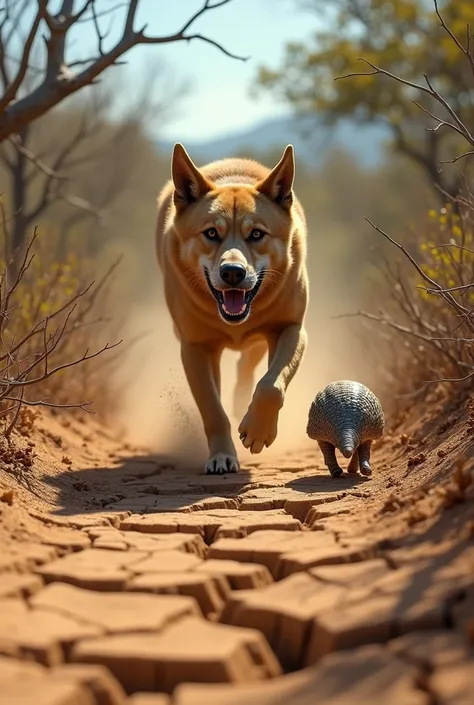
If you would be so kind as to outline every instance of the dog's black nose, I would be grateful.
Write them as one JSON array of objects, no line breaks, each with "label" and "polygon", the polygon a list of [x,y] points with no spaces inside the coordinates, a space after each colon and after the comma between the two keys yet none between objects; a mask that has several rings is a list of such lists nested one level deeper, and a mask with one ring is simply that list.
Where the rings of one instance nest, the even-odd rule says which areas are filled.
[{"label": "dog's black nose", "polygon": [[225,264],[221,265],[220,270],[220,275],[223,281],[227,284],[233,287],[237,287],[245,278],[247,273],[245,267],[240,264],[235,263],[233,264]]}]

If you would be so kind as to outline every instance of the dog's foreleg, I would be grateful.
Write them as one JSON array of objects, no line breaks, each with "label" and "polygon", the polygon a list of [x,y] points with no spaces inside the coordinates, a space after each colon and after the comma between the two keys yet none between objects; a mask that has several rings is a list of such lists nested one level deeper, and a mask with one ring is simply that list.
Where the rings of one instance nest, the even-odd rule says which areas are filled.
[{"label": "dog's foreleg", "polygon": [[234,416],[240,419],[247,410],[252,397],[254,385],[254,373],[255,369],[268,351],[268,346],[266,341],[263,339],[257,341],[247,348],[242,351],[237,364],[237,379],[234,391],[233,404],[233,408]]},{"label": "dog's foreleg", "polygon": [[271,445],[277,436],[278,416],[284,402],[286,391],[300,364],[305,350],[307,338],[306,332],[302,324],[293,324],[284,328],[277,334],[268,335],[270,365],[267,372],[257,384],[250,406],[239,427],[239,432],[243,445],[254,453],[259,453],[263,448]]},{"label": "dog's foreleg", "polygon": [[219,473],[237,472],[239,468],[235,447],[232,441],[230,423],[221,403],[220,396],[220,373],[219,366],[221,351],[217,349],[193,344],[181,343],[181,356],[188,383],[202,419],[209,447],[210,456],[205,468],[207,473]]}]

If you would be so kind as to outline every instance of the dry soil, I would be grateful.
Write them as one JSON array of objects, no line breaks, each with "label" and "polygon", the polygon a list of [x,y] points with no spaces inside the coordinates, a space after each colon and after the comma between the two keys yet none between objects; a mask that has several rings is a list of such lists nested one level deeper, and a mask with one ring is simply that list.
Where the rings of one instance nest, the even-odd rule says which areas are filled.
[{"label": "dry soil", "polygon": [[416,408],[411,415],[389,425],[385,439],[374,450],[372,479],[357,477],[330,478],[315,447],[305,447],[272,461],[259,456],[236,475],[214,477],[119,442],[110,432],[86,420],[42,413],[32,429],[17,439],[21,452],[3,446],[0,478],[0,705],[310,705],[352,705],[356,703],[394,705],[472,705],[474,701],[474,484],[472,471],[474,402],[459,398]]}]

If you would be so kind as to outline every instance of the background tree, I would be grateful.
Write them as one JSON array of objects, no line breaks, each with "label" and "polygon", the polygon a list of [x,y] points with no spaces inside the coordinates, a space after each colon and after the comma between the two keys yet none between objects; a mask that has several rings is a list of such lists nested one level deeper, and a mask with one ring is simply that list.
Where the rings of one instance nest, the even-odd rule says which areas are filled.
[{"label": "background tree", "polygon": [[51,254],[63,262],[71,234],[83,227],[82,250],[87,257],[97,253],[104,228],[109,224],[120,197],[124,195],[143,159],[145,151],[155,149],[146,134],[152,124],[159,132],[184,93],[185,86],[179,81],[173,88],[169,85],[164,67],[152,65],[124,109],[120,112],[117,104],[120,92],[117,88],[120,80],[126,84],[129,77],[124,70],[98,87],[88,88],[65,107],[59,106],[46,115],[23,127],[20,132],[0,144],[0,178],[12,217],[4,253],[9,267],[9,276],[15,278],[24,255],[25,247],[34,227],[48,219]]},{"label": "background tree", "polygon": [[[3,85],[3,94],[0,98],[0,142],[15,134],[19,134],[28,124],[42,116],[69,96],[96,82],[106,69],[118,63],[120,58],[135,46],[143,44],[155,45],[196,40],[207,42],[233,58],[240,58],[233,55],[215,40],[193,31],[196,21],[208,12],[227,4],[232,0],[205,0],[200,8],[174,34],[159,36],[147,34],[146,25],[136,29],[136,18],[141,0],[129,0],[123,3],[100,0],[62,0],[57,11],[58,3],[47,0],[4,0],[0,8],[0,78]],[[97,51],[91,56],[78,54],[74,43],[85,23],[89,23],[97,37]],[[111,33],[105,29],[114,25],[114,20],[121,25],[120,31]],[[33,86],[25,84],[28,74],[34,71],[35,79]],[[31,61],[37,49],[40,60],[33,65]],[[44,39],[44,47],[39,48]]]},{"label": "background tree", "polygon": [[[436,8],[425,0],[352,0],[305,0],[300,4],[316,13],[322,28],[314,33],[310,40],[288,44],[282,65],[278,68],[260,67],[258,78],[260,88],[271,90],[299,111],[312,113],[332,124],[347,116],[365,123],[385,123],[393,135],[393,147],[418,165],[440,193],[440,200],[445,201],[442,191],[452,196],[458,193],[462,178],[458,169],[441,163],[458,147],[456,134],[449,130],[435,129],[427,112],[433,108],[431,97],[404,83],[391,81],[388,75],[376,75],[375,66],[415,83],[424,83],[425,74],[463,122],[471,125],[474,118],[472,98],[472,68],[451,38],[442,27]],[[474,26],[474,4],[468,0],[446,0],[440,4],[443,18],[459,41],[466,44],[466,25]],[[368,71],[349,80],[334,80],[340,76]],[[473,52],[472,43],[468,36],[468,51]],[[437,112],[441,119],[448,114]]]},{"label": "background tree", "polygon": [[[0,229],[5,239],[0,254],[0,318],[2,322],[0,364],[4,390],[0,399],[0,422],[8,419],[5,434],[10,435],[26,407],[43,405],[85,409],[93,398],[103,412],[117,407],[119,390],[123,388],[113,374],[123,361],[123,354],[142,338],[144,329],[129,331],[129,319],[157,279],[153,240],[157,193],[169,174],[169,154],[162,158],[155,143],[162,123],[183,93],[183,82],[153,65],[147,74],[119,75],[127,89],[126,100],[116,69],[112,83],[109,68],[123,63],[124,55],[135,46],[200,40],[233,57],[218,41],[194,32],[195,22],[232,0],[201,0],[201,7],[174,33],[156,37],[140,23],[141,0],[0,0]],[[124,345],[111,355],[106,353],[123,337]],[[125,265],[115,277],[118,261]],[[153,279],[147,275],[153,266]]]}]

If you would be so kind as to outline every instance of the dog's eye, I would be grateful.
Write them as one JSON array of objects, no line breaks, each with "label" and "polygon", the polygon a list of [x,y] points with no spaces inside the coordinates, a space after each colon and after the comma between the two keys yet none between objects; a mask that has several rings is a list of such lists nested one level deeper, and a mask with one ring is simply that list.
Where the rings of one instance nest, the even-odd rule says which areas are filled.
[{"label": "dog's eye", "polygon": [[253,229],[250,234],[248,239],[251,241],[259,241],[263,239],[265,237],[266,233],[263,231],[259,229]]},{"label": "dog's eye", "polygon": [[217,231],[216,228],[211,227],[213,228],[209,228],[204,231],[203,230],[203,235],[208,239],[212,241],[214,241],[219,240],[219,236]]}]

